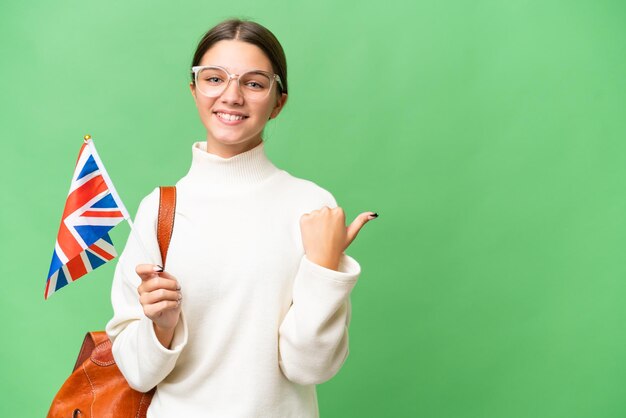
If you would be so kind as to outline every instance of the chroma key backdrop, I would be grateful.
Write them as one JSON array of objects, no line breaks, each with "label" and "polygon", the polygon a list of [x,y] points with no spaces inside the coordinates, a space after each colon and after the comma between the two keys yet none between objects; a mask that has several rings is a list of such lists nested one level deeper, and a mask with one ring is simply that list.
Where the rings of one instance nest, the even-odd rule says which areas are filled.
[{"label": "chroma key backdrop", "polygon": [[[174,184],[189,168],[192,143],[207,138],[188,87],[192,54],[204,31],[230,16],[255,19],[273,31],[283,44],[288,59],[290,96],[283,114],[269,123],[264,135],[268,156],[277,166],[330,190],[350,220],[363,211],[377,211],[380,217],[366,225],[346,252],[360,262],[363,271],[351,295],[350,353],[340,373],[317,388],[322,418],[613,418],[626,416],[626,74],[626,2],[614,0],[410,1],[300,1],[244,0],[236,2],[168,1],[3,1],[0,7],[0,50],[2,215],[0,219],[3,342],[0,346],[0,417],[43,417],[73,366],[86,331],[102,330],[112,315],[110,292],[116,258],[43,300],[46,277],[77,154],[85,134],[91,135],[121,198],[133,218],[140,200],[157,186]],[[130,229],[125,221],[109,232],[118,253],[122,251]]]}]

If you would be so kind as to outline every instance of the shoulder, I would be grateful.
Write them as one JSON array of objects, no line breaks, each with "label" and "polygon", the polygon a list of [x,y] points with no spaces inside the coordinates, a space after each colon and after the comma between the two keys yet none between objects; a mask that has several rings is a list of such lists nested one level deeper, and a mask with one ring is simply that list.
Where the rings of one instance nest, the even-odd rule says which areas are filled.
[{"label": "shoulder", "polygon": [[295,176],[284,170],[280,170],[282,171],[277,183],[277,192],[284,196],[294,198],[303,202],[307,203],[307,206],[311,206],[315,208],[326,206],[333,208],[337,206],[336,200],[331,192],[313,181]]},{"label": "shoulder", "polygon": [[155,187],[152,191],[145,196],[143,198],[140,202],[139,207],[139,208],[146,207],[153,207],[158,206],[159,199],[160,197],[160,191],[159,187]]},{"label": "shoulder", "polygon": [[159,187],[155,187],[152,191],[143,197],[138,206],[136,214],[136,222],[140,219],[144,219],[155,220],[157,216],[160,197],[160,192]]}]

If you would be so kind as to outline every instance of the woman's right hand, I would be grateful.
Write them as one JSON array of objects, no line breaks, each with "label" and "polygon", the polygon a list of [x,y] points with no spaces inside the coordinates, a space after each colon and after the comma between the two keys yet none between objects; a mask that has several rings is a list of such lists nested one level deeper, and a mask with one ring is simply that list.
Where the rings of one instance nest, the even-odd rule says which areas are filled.
[{"label": "woman's right hand", "polygon": [[138,286],[139,300],[147,317],[153,321],[155,327],[155,331],[163,331],[167,333],[171,332],[172,334],[178,322],[181,310],[182,295],[180,290],[180,286],[176,278],[170,274],[164,271],[160,271],[160,267],[150,264],[142,264],[136,266],[136,272],[143,282]]}]

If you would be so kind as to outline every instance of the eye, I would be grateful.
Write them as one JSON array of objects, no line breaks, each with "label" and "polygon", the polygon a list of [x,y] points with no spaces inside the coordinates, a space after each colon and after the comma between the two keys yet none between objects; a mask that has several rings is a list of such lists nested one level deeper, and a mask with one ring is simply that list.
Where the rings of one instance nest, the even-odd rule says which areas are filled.
[{"label": "eye", "polygon": [[266,90],[270,84],[270,80],[266,74],[259,72],[248,72],[241,76],[241,85],[247,89],[253,91],[262,91]]},{"label": "eye", "polygon": [[246,87],[247,86],[253,89],[263,89],[264,87],[264,85],[256,81],[250,81],[246,83]]},{"label": "eye", "polygon": [[204,79],[205,81],[213,84],[217,84],[223,81],[220,77],[216,76],[210,76],[212,77],[207,77]]}]

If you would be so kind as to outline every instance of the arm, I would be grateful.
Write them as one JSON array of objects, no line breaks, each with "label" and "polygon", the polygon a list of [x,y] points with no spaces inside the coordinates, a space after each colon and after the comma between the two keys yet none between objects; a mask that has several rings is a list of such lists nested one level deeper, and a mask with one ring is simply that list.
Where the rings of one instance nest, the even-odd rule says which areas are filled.
[{"label": "arm", "polygon": [[175,366],[176,361],[187,341],[187,326],[182,312],[172,337],[170,348],[166,348],[159,340],[152,321],[145,316],[139,297],[137,289],[142,282],[135,270],[136,266],[147,261],[144,251],[136,239],[135,233],[139,233],[149,255],[155,260],[160,260],[155,228],[159,193],[156,189],[141,202],[135,220],[135,231],[130,234],[125,248],[118,261],[113,281],[111,297],[114,313],[113,317],[106,326],[107,333],[112,342],[112,352],[118,367],[133,389],[143,392],[149,391],[167,376]]},{"label": "arm", "polygon": [[351,317],[351,306],[349,295],[360,273],[360,266],[352,257],[342,254],[339,265],[339,271],[329,269],[312,262],[303,255],[294,283],[293,302],[279,329],[279,365],[284,375],[293,382],[304,385],[323,383],[333,377],[343,365],[348,355],[348,329]]},{"label": "arm", "polygon": [[[289,380],[304,385],[321,383],[330,379],[338,372],[348,356],[348,331],[351,315],[351,304],[349,296],[360,274],[360,266],[354,259],[343,252],[346,231],[342,215],[326,218],[330,223],[311,223],[310,213],[309,220],[306,224],[301,223],[305,253],[302,259],[294,281],[292,305],[279,328],[279,365],[283,373]],[[332,209],[338,207],[334,197],[325,190],[321,205]]]}]

